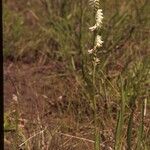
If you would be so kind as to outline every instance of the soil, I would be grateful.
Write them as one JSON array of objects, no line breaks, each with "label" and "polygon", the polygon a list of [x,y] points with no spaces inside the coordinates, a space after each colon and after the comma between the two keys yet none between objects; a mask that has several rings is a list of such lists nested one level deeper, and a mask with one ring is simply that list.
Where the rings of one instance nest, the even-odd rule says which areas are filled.
[{"label": "soil", "polygon": [[[78,104],[77,100],[79,96],[78,90],[78,86],[73,75],[66,70],[66,66],[62,62],[52,61],[45,65],[43,65],[36,63],[24,63],[20,61],[14,62],[8,60],[4,62],[4,112],[6,113],[10,112],[10,114],[17,110],[18,110],[19,114],[18,118],[19,122],[19,126],[24,134],[26,138],[31,137],[34,132],[39,131],[47,126],[50,130],[54,130],[59,125],[63,126],[63,132],[67,131],[67,133],[71,132],[71,134],[76,134],[78,133],[74,130],[78,128],[76,120],[76,115],[70,113],[70,109],[75,109],[71,112],[75,113]],[[6,140],[5,149],[10,149],[12,143],[15,142],[13,140],[14,136],[12,132],[6,134],[5,142]],[[13,122],[14,116],[9,115],[9,119]],[[83,125],[81,129],[85,128],[89,128],[86,122],[86,127]],[[18,141],[18,144],[22,142],[23,141]],[[70,104],[70,108],[68,107]]]},{"label": "soil", "polygon": [[[4,62],[4,112],[7,113],[13,114],[13,112],[18,111],[19,128],[21,133],[26,137],[22,140],[17,137],[17,145],[18,145],[33,135],[33,133],[38,132],[42,130],[46,127],[48,127],[49,131],[57,133],[61,131],[68,134],[86,138],[87,139],[93,139],[93,135],[92,135],[94,127],[92,121],[93,120],[89,114],[91,112],[89,109],[89,105],[86,105],[86,101],[81,100],[81,88],[79,84],[75,78],[74,74],[69,72],[68,69],[64,63],[57,61],[51,61],[44,65],[36,62],[32,63],[26,63],[19,61],[8,61],[8,60]],[[55,134],[51,141],[51,148],[56,150],[62,149],[66,150],[76,144],[75,149],[93,149],[93,143],[87,142],[81,142],[82,140],[75,139],[64,135]],[[108,149],[113,145],[114,139],[114,133],[116,122],[116,114],[114,118],[110,117],[110,114],[106,114],[103,105],[101,105],[100,110],[101,115],[105,124],[105,128],[102,124],[102,128],[104,128],[101,138],[104,144],[104,149]],[[8,131],[5,135],[5,150],[11,150],[14,143],[14,139],[16,138],[16,134]],[[135,123],[137,122],[135,129],[138,125],[139,120],[140,116],[140,109],[135,115]],[[32,149],[38,149],[33,145],[37,145],[33,142],[41,141],[40,139],[34,138],[30,147]],[[148,115],[145,121],[145,126],[147,130],[148,128],[149,117]],[[10,122],[14,122],[14,116],[10,114],[9,118]],[[62,145],[67,142],[68,140],[68,146],[63,147]],[[47,145],[46,142],[49,140],[45,140],[45,144],[43,145]],[[86,115],[81,117],[81,113]],[[115,115],[117,110],[116,109],[114,113]],[[116,105],[115,109],[118,107]]]}]

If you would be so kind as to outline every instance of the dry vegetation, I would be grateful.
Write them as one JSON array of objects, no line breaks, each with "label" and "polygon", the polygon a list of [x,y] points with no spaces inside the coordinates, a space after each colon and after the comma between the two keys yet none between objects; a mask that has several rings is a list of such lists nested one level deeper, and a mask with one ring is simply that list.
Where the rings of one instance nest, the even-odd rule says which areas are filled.
[{"label": "dry vegetation", "polygon": [[[92,41],[93,35],[87,30],[94,21],[93,15],[88,6],[87,0],[3,0],[3,45],[4,67],[4,135],[5,149],[12,150],[22,149],[27,150],[94,150],[95,136],[94,137],[95,129],[99,131],[100,146],[102,150],[149,150],[150,148],[150,84],[150,35],[150,0],[104,0],[100,3],[104,14],[103,26],[101,33],[104,43],[102,49],[98,54],[100,62],[96,69],[95,80],[97,81],[93,87],[90,72],[92,67],[91,58],[87,52],[88,49],[92,47]],[[93,96],[96,100],[98,125],[95,126],[93,117],[94,111],[91,100]]]}]

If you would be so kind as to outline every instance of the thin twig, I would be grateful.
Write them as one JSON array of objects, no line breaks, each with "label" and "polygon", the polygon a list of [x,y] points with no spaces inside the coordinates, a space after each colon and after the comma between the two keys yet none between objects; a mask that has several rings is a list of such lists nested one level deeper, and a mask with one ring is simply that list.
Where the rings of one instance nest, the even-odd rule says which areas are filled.
[{"label": "thin twig", "polygon": [[145,98],[144,101],[144,116],[146,116],[146,112],[147,108],[146,110],[147,104],[147,98]]},{"label": "thin twig", "polygon": [[92,143],[95,143],[95,141],[88,139],[80,137],[67,134],[59,132],[55,132],[57,133],[64,136],[73,138],[85,141]]},{"label": "thin twig", "polygon": [[[95,141],[88,139],[80,137],[67,134],[59,132],[55,132],[58,134],[68,137],[80,140],[83,140],[85,142],[89,142],[94,144],[95,142]],[[103,146],[105,145],[101,143],[100,145]]]},{"label": "thin twig", "polygon": [[40,131],[29,138],[21,144],[18,146],[21,147],[26,143],[36,136],[43,133],[47,128],[43,129],[42,131]]}]

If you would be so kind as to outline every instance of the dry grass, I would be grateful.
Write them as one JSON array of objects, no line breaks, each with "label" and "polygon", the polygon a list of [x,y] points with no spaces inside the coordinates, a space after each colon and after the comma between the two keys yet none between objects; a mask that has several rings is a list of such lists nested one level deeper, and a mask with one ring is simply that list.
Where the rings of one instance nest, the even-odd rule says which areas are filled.
[{"label": "dry grass", "polygon": [[91,98],[95,96],[98,113],[98,127],[100,130],[100,146],[102,150],[121,150],[125,149],[146,150],[150,149],[150,139],[149,135],[150,131],[149,125],[150,117],[150,105],[149,101],[150,73],[149,39],[150,35],[149,28],[150,23],[149,18],[149,0],[135,0],[131,1],[127,0],[120,0],[104,1],[100,4],[104,11],[104,19],[103,28],[101,32],[104,41],[103,51],[99,51],[98,55],[101,63],[97,66],[95,75],[96,83],[93,91],[90,73],[92,66],[87,50],[92,47],[92,36],[87,29],[95,21],[90,18],[94,15],[90,12],[86,0],[67,1],[51,0],[41,0],[19,1],[3,0],[3,32],[4,38],[3,42],[4,66],[4,113],[5,149],[19,149],[19,147],[26,150],[60,150],[89,150],[94,149],[94,130],[95,130]]}]

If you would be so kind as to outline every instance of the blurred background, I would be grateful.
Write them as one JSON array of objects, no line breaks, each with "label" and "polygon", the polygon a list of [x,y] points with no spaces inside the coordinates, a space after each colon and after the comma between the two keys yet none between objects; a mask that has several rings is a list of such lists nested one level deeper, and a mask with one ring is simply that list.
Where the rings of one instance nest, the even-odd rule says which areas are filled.
[{"label": "blurred background", "polygon": [[[88,28],[95,24],[94,12],[92,12],[88,5],[88,0],[12,0],[3,0],[3,46],[4,68],[4,109],[5,149],[17,149],[19,145],[38,131],[44,130],[45,133],[36,136],[28,142],[20,146],[21,149],[68,150],[84,150],[93,149],[93,142],[86,141],[87,138],[93,140],[93,132],[94,128],[92,115],[93,115],[90,99],[92,95],[91,80],[89,73],[91,69],[90,57],[86,50],[93,48],[93,36]],[[103,46],[98,52],[97,57],[101,60],[96,73],[97,83],[96,87],[97,95],[97,105],[99,112],[101,136],[101,147],[105,150],[113,149],[115,141],[115,133],[117,122],[117,115],[121,108],[121,101],[122,89],[125,96],[124,131],[121,137],[122,145],[121,150],[126,149],[130,147],[134,149],[148,150],[150,142],[150,130],[149,126],[150,116],[149,90],[150,86],[150,71],[150,0],[101,0],[100,4],[104,16],[102,29],[100,33],[104,42]],[[74,138],[69,135],[80,137],[84,137],[84,140]],[[120,80],[121,75],[123,79],[123,89]],[[130,137],[128,129],[132,129]],[[143,112],[145,116],[141,117]]]}]

